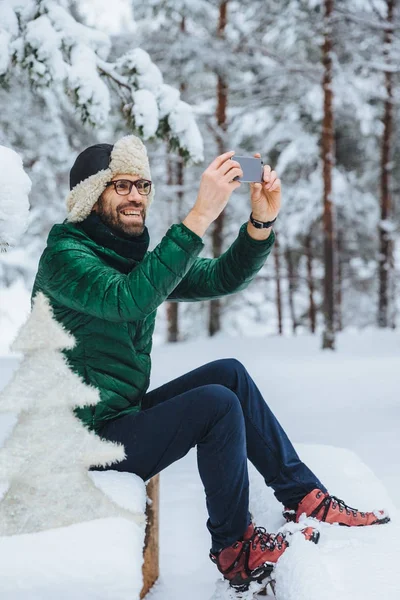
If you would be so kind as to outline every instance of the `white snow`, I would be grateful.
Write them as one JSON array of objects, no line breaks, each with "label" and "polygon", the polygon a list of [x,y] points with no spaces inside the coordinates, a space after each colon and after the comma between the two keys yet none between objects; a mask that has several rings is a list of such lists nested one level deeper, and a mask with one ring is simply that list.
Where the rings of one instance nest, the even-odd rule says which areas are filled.
[{"label": "white snow", "polygon": [[26,229],[28,224],[29,208],[29,202],[28,198],[31,188],[31,181],[28,175],[24,171],[21,157],[13,150],[4,146],[0,146],[0,162],[1,166],[0,181],[0,250],[4,250],[6,246],[15,244]]},{"label": "white snow", "polygon": [[70,88],[75,91],[77,104],[86,112],[90,122],[101,124],[105,123],[110,110],[110,95],[108,87],[100,77],[96,67],[97,61],[95,53],[90,47],[83,44],[76,44],[71,51],[71,66],[69,70],[68,80]]},{"label": "white snow", "polygon": [[9,67],[10,57],[9,47],[11,36],[5,30],[0,30],[0,76],[4,75],[7,71]]},{"label": "white snow", "polygon": [[[79,112],[82,120],[94,126],[101,126],[107,124],[111,109],[111,92],[118,101],[123,97],[123,105],[134,103],[134,115],[145,140],[153,137],[158,129],[159,121],[157,100],[163,81],[163,75],[148,53],[137,47],[132,49],[112,63],[104,63],[110,52],[112,41],[109,27],[106,33],[78,22],[68,10],[70,6],[68,2],[47,1],[38,3],[16,2],[7,10],[0,9],[0,16],[5,15],[5,25],[10,24],[10,30],[5,28],[0,17],[0,74],[10,79],[13,74],[9,57],[14,56],[14,62],[27,71],[31,83],[36,87],[52,86],[57,93],[61,104],[68,98]],[[190,150],[192,144],[196,150],[202,140],[193,116],[187,112],[183,127],[177,137],[183,148]],[[116,5],[113,17],[131,19],[132,12],[126,4],[122,13]],[[135,25],[131,21],[126,31],[133,31]],[[195,161],[199,160],[199,151],[190,157]],[[118,73],[118,69],[124,70],[123,77]],[[90,12],[90,8],[86,3],[86,9]]]},{"label": "white snow", "polygon": [[[316,546],[304,541],[298,532],[293,536],[291,545],[276,569],[278,600],[357,600],[398,600],[397,566],[400,553],[397,509],[400,490],[398,467],[400,448],[398,429],[400,413],[397,376],[400,352],[400,336],[397,332],[371,330],[360,333],[339,335],[337,353],[319,351],[320,338],[308,336],[289,338],[268,337],[248,339],[219,336],[214,339],[156,347],[153,353],[153,372],[151,386],[155,387],[206,362],[223,357],[237,357],[248,369],[295,444],[300,455],[326,484],[332,493],[361,510],[385,508],[391,513],[392,524],[360,529],[321,526],[321,542]],[[39,597],[29,592],[3,596],[9,600],[41,599],[81,597],[89,600],[136,599],[138,587],[133,593],[133,579],[129,579],[137,565],[130,530],[121,535],[117,520],[101,519],[93,522],[43,533],[1,539],[0,547],[0,593],[9,560],[14,560],[12,594],[20,581],[33,586],[43,584]],[[152,600],[203,600],[223,591],[215,566],[208,559],[210,542],[205,523],[207,518],[202,484],[197,472],[196,455],[194,451],[173,465],[161,475],[161,513],[160,518],[161,578],[151,595]],[[284,525],[280,505],[250,465],[251,493],[251,509],[258,525],[273,531]],[[50,568],[43,570],[49,550],[46,536],[52,536],[52,554],[57,557],[65,548],[65,555],[52,576]],[[0,385],[5,385],[19,359],[5,356],[0,362]],[[15,569],[21,564],[20,555],[36,557],[18,580]],[[111,481],[118,473],[98,473],[118,497],[119,484]],[[4,437],[11,427],[11,415],[0,420],[0,429]],[[75,550],[68,555],[68,543],[63,535],[74,539]],[[132,490],[134,500],[143,503],[143,495]],[[104,557],[92,561],[91,557],[104,552]],[[113,545],[107,553],[106,539],[110,539]],[[128,483],[130,475],[121,474]],[[11,552],[11,545],[19,555]]]},{"label": "white snow", "polygon": [[158,101],[160,118],[164,117],[173,110],[180,100],[180,93],[177,89],[172,87],[167,84],[162,84],[159,91],[159,96]]},{"label": "white snow", "polygon": [[[8,354],[12,340],[14,339],[16,332],[30,312],[30,296],[22,277],[18,277],[9,287],[4,287],[0,288],[0,325],[1,329],[0,344],[0,356]],[[11,253],[3,253],[3,256],[10,256],[13,254]]]},{"label": "white snow", "polygon": [[42,15],[29,23],[26,28],[25,38],[25,42],[31,52],[26,58],[27,64],[30,64],[30,71],[33,81],[37,84],[44,85],[48,85],[54,81],[59,81],[63,80],[66,74],[66,63],[64,62],[61,50],[62,41],[62,37],[60,33],[55,31],[49,18],[45,15]]},{"label": "white snow", "polygon": [[168,122],[171,128],[173,136],[179,139],[180,143],[189,153],[193,161],[201,161],[204,159],[203,154],[203,143],[200,131],[195,121],[192,108],[185,102],[179,101],[169,115]]},{"label": "white snow", "polygon": [[155,135],[159,123],[157,102],[154,95],[148,90],[144,89],[140,89],[132,93],[133,104],[131,112],[132,115],[135,120],[136,127],[141,128],[143,132],[143,138],[146,140]]},{"label": "white snow", "polygon": [[[351,451],[331,446],[298,444],[297,449],[301,457],[313,470],[321,475],[326,487],[351,506],[362,507],[368,505],[369,510],[382,507],[387,509],[393,521],[390,525],[355,529],[316,523],[321,535],[319,546],[305,542],[300,534],[296,532],[290,540],[290,548],[276,567],[276,593],[279,600],[320,599],[322,591],[324,599],[331,600],[338,598],[377,598],[384,591],[386,600],[398,598],[398,582],[394,575],[393,559],[400,556],[400,530],[397,511],[386,490],[374,473]],[[250,507],[256,523],[273,529],[290,530],[294,525],[282,526],[281,507],[256,470],[250,465],[251,497]],[[300,525],[295,525],[295,529],[316,525],[315,520],[305,518]]]},{"label": "white snow", "polygon": [[0,588],[1,598],[5,600],[73,600],[123,600],[139,598],[141,583],[142,549],[137,540],[144,537],[143,532],[137,525],[124,519],[110,518],[73,525],[64,528],[28,535],[5,537],[0,540]]}]

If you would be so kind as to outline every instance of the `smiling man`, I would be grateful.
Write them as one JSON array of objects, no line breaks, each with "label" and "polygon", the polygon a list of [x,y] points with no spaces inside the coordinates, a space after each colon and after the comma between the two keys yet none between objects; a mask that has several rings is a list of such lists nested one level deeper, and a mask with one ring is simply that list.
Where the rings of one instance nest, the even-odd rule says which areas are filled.
[{"label": "smiling man", "polygon": [[[145,226],[146,210],[145,201],[142,197],[147,196],[151,190],[151,181],[139,178],[135,179],[129,175],[121,175],[107,183],[107,188],[93,207],[93,212],[99,215],[103,223],[115,231],[130,236],[136,236],[142,234]],[[115,206],[115,196],[112,192],[112,190],[118,195],[127,197],[126,202],[121,206]],[[141,198],[134,193],[132,198],[132,191],[134,187]]]},{"label": "smiling man", "polygon": [[[303,513],[328,522],[352,526],[369,525],[387,522],[388,518],[383,512],[361,513],[328,493],[325,487],[300,459],[287,436],[244,366],[235,359],[227,358],[208,363],[154,390],[148,391],[151,365],[150,355],[157,308],[165,301],[198,301],[221,297],[245,289],[265,263],[274,243],[272,226],[280,209],[281,185],[276,173],[265,165],[262,183],[252,184],[250,192],[251,216],[240,228],[237,237],[223,255],[216,259],[198,258],[203,246],[202,237],[226,206],[233,191],[241,185],[235,178],[242,176],[240,165],[234,159],[234,152],[227,152],[216,158],[203,173],[194,205],[183,222],[172,225],[157,246],[149,253],[149,234],[145,225],[146,213],[155,195],[145,146],[136,136],[125,136],[114,145],[100,144],[86,149],[77,158],[70,174],[70,192],[67,199],[68,220],[52,228],[40,262],[32,294],[42,291],[49,299],[56,319],[76,337],[76,347],[64,352],[71,367],[85,382],[98,388],[101,400],[97,405],[76,409],[76,414],[90,428],[106,439],[123,443],[127,458],[111,468],[134,473],[147,480],[183,456],[193,447],[197,446],[199,471],[204,485],[209,516],[207,524],[212,539],[211,558],[233,587],[245,590],[253,580],[265,585],[275,564],[288,546],[286,536],[269,534],[252,523],[248,508],[249,494],[247,458],[253,463],[285,508],[286,519],[298,521]],[[318,535],[311,527],[301,531],[307,540],[318,541]],[[190,560],[190,539],[178,542],[189,549],[182,562]]]}]

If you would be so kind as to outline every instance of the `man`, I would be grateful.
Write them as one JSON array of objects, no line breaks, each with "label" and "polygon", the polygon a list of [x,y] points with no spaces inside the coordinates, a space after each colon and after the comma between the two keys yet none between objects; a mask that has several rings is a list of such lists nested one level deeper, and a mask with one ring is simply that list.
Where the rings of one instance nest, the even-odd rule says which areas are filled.
[{"label": "man", "polygon": [[[280,211],[281,185],[276,172],[264,166],[263,183],[251,185],[251,215],[228,250],[218,259],[197,258],[203,247],[202,236],[224,209],[233,191],[242,185],[235,179],[243,174],[231,151],[217,157],[203,173],[196,201],[183,222],[172,225],[153,252],[148,252],[149,236],[145,223],[146,214],[154,194],[146,148],[136,136],[125,136],[114,145],[100,144],[87,148],[77,157],[70,174],[71,191],[67,199],[68,220],[52,228],[40,262],[32,297],[40,290],[49,298],[56,318],[77,338],[76,348],[64,352],[72,369],[100,391],[101,401],[97,406],[75,410],[87,426],[104,438],[123,443],[127,459],[111,468],[136,473],[146,481],[197,446],[199,471],[204,485],[209,516],[207,524],[212,539],[211,558],[233,587],[244,590],[252,580],[265,581],[276,562],[289,544],[284,535],[273,535],[252,524],[248,509],[248,485],[247,462],[249,458],[284,505],[286,519],[298,521],[302,513],[330,523],[340,523],[347,526],[383,523],[390,519],[382,513],[361,513],[329,494],[323,485],[301,460],[245,368],[235,359],[224,359],[212,362],[149,392],[150,356],[157,307],[166,300],[195,301],[220,297],[244,289],[263,265],[274,243],[272,224]],[[309,527],[302,531],[306,539],[317,542],[319,534]]]}]

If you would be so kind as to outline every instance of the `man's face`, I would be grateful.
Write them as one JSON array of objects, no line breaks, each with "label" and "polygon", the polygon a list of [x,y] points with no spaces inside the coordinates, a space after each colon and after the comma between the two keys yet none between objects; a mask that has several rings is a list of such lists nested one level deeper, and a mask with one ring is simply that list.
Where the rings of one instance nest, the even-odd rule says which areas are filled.
[{"label": "man's face", "polygon": [[[144,231],[148,197],[140,194],[134,185],[129,195],[118,195],[113,185],[109,185],[105,190],[93,207],[92,211],[98,214],[103,223],[114,230],[118,233],[118,231],[131,236],[138,236]],[[139,176],[135,176],[123,174],[119,174],[110,181],[115,181],[120,179],[134,181],[141,179]]]}]

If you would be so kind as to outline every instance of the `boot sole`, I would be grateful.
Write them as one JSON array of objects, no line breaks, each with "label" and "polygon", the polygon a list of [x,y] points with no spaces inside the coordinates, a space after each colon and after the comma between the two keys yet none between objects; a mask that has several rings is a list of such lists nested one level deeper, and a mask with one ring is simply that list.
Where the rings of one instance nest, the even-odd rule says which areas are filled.
[{"label": "boot sole", "polygon": [[[377,520],[372,523],[368,525],[349,525],[345,523],[330,523],[325,521],[321,521],[321,523],[325,523],[329,525],[332,525],[337,524],[341,526],[350,527],[366,527],[374,525],[386,524],[390,522],[391,521],[390,517],[385,517],[385,518],[378,520]],[[296,518],[291,515],[286,514],[282,513],[287,522],[296,522]]]},{"label": "boot sole", "polygon": [[361,525],[350,525],[343,523],[337,523],[341,526],[350,527],[366,527],[376,525],[386,524],[390,522],[390,517],[385,517],[385,518],[378,520],[374,521],[374,522],[367,525],[359,524]]},{"label": "boot sole", "polygon": [[257,568],[252,571],[247,579],[241,579],[240,582],[235,583],[235,579],[229,581],[229,585],[237,592],[247,592],[251,583],[256,582],[260,584],[260,590],[267,586],[271,581],[271,575],[275,567],[275,563],[271,563],[266,562],[262,566]]}]

